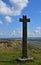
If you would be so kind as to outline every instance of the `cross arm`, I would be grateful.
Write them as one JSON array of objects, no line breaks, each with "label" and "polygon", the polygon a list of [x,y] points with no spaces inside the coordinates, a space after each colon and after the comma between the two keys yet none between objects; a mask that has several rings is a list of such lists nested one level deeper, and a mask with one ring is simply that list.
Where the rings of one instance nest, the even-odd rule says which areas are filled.
[{"label": "cross arm", "polygon": [[23,22],[23,19],[21,18],[18,20],[21,22]]},{"label": "cross arm", "polygon": [[19,21],[22,22],[30,22],[30,18],[28,18],[25,16],[22,17],[24,18],[20,18]]},{"label": "cross arm", "polygon": [[28,17],[27,22],[30,22],[30,18],[29,19]]}]

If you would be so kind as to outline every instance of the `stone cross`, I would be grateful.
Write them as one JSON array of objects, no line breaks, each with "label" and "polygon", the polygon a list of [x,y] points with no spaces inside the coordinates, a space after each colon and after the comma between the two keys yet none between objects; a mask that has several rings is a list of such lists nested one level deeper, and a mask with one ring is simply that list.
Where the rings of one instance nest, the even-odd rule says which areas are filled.
[{"label": "stone cross", "polygon": [[22,22],[23,22],[23,34],[22,45],[22,58],[27,58],[27,22],[30,22],[30,19],[23,15],[23,18],[20,18],[19,21]]}]

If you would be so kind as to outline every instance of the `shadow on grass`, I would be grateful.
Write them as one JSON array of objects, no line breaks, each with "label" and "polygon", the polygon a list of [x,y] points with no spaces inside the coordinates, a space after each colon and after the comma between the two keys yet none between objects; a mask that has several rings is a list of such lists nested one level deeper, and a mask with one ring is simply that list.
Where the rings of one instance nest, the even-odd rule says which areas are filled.
[{"label": "shadow on grass", "polygon": [[13,60],[9,61],[0,61],[0,63],[14,63],[12,64],[16,63],[16,65],[22,65],[22,63],[20,62],[15,61],[17,60]]},{"label": "shadow on grass", "polygon": [[13,63],[17,61],[15,60],[11,61],[13,60],[9,61],[5,60],[7,61],[0,61],[0,62],[7,63]]},{"label": "shadow on grass", "polygon": [[15,60],[6,61],[8,60],[3,60],[1,61],[0,62],[1,63],[11,63],[19,65],[21,65],[21,62],[18,62]]}]

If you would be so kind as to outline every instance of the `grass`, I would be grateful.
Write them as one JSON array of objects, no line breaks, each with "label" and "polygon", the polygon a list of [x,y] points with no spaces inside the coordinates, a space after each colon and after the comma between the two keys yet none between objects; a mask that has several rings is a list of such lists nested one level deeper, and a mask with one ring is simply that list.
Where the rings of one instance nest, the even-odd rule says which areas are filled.
[{"label": "grass", "polygon": [[[20,58],[21,56],[21,47],[16,46],[18,47],[13,48],[15,47],[4,48],[0,48],[0,65],[19,65],[18,61],[17,63],[16,60],[19,56]],[[28,44],[28,56],[33,57],[34,58],[34,62],[22,62],[21,65],[41,65],[41,48],[39,48],[39,47]]]}]

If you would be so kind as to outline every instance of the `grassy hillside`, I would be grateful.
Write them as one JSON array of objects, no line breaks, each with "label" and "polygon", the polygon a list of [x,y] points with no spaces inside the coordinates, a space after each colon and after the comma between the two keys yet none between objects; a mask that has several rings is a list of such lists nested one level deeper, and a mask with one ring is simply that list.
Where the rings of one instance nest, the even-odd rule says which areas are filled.
[{"label": "grassy hillside", "polygon": [[[21,57],[21,50],[22,52],[21,48],[22,50],[21,45],[21,41],[12,41],[12,43],[13,43],[11,47],[5,47],[7,48],[2,47],[2,49],[0,46],[0,65],[20,65],[20,63],[16,62],[16,59],[19,57]],[[40,48],[36,46],[34,46],[30,44],[28,44],[28,56],[33,57],[34,58],[34,62],[22,62],[21,65],[41,65],[41,48]]]}]

